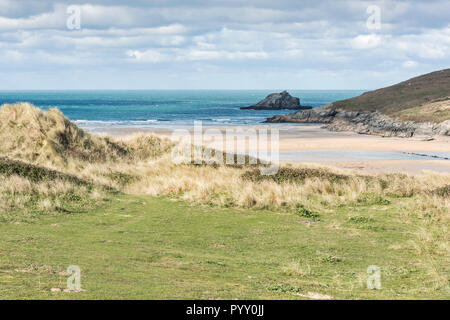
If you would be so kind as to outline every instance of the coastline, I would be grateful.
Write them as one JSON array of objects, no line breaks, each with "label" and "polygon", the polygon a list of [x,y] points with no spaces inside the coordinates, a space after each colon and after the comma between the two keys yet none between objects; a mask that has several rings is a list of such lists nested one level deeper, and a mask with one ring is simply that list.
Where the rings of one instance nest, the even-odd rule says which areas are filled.
[{"label": "coastline", "polygon": [[[254,125],[238,127],[244,129],[264,129],[273,128],[279,130],[279,151],[284,155],[280,157],[280,163],[305,163],[318,164],[369,173],[390,173],[397,172],[415,174],[421,173],[423,170],[436,171],[445,173],[450,172],[450,160],[414,157],[414,153],[436,154],[440,155],[450,153],[450,138],[444,137],[429,141],[412,138],[386,137],[360,134],[349,132],[335,132],[322,128],[321,124],[292,125],[288,124],[276,125]],[[149,133],[164,137],[170,137],[173,131],[172,129],[159,127],[143,127],[127,128],[115,126],[107,127],[84,127],[83,129],[94,133],[111,135],[119,138],[134,134]],[[205,126],[202,130],[213,129],[223,130],[239,128],[235,126]],[[237,150],[240,151],[256,151],[247,145],[248,150]],[[193,128],[183,127],[193,134]],[[392,158],[392,154],[399,156],[399,158]],[[382,158],[386,153],[387,159]],[[342,160],[336,159],[342,156]],[[334,154],[331,158],[329,154]]]}]

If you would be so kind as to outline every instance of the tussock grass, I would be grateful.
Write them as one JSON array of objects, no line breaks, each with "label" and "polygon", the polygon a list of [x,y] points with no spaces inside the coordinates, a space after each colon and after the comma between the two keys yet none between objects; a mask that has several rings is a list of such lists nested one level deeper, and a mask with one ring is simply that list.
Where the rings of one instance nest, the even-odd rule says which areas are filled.
[{"label": "tussock grass", "polygon": [[434,190],[433,189],[433,193],[441,197],[445,197],[450,198],[450,185],[445,185],[445,186],[438,188]]},{"label": "tussock grass", "polygon": [[21,161],[4,158],[0,158],[0,174],[7,177],[15,175],[29,180],[33,182],[60,180],[65,181],[78,185],[90,185],[89,183],[78,178],[76,176],[63,173],[50,169],[34,165]]},{"label": "tussock grass", "polygon": [[269,208],[295,211],[300,205],[312,211],[323,210],[332,206],[339,206],[352,204],[357,205],[388,205],[391,201],[387,198],[407,198],[424,195],[423,202],[428,201],[426,194],[437,188],[445,186],[450,179],[450,174],[438,174],[428,173],[417,176],[413,176],[401,174],[385,174],[370,176],[363,176],[335,169],[298,165],[287,168],[282,167],[276,175],[270,176],[261,175],[259,171],[245,167],[239,168],[233,168],[225,166],[197,166],[171,163],[170,157],[166,156],[153,162],[148,166],[143,165],[138,170],[142,170],[142,179],[125,187],[125,192],[133,193],[175,197],[199,204],[265,209]]},{"label": "tussock grass", "polygon": [[279,183],[287,182],[290,183],[304,183],[306,179],[314,178],[318,178],[322,180],[326,180],[335,183],[343,182],[349,179],[349,175],[338,174],[326,169],[322,168],[299,168],[281,167],[275,174],[271,175],[263,175],[260,170],[254,170],[245,172],[242,176],[244,180],[248,180],[256,182],[266,180],[270,180]]},{"label": "tussock grass", "polygon": [[105,196],[104,190],[94,188],[84,185],[76,184],[67,180],[59,179],[35,181],[16,175],[4,176],[6,175],[0,175],[0,210],[0,222],[32,222],[41,215],[58,214],[66,214],[84,212],[95,207]]},{"label": "tussock grass", "polygon": [[27,103],[21,103],[13,105],[4,104],[0,110],[0,135],[3,141],[0,147],[1,152],[11,157],[42,164],[47,163],[61,166],[66,164],[71,159],[77,159],[87,161],[104,161],[108,158],[112,160],[126,156],[126,151],[118,145],[113,143],[108,139],[91,136],[71,122],[57,109],[41,110]]},{"label": "tussock grass", "polygon": [[67,166],[70,161],[80,161],[102,163],[110,161],[130,161],[138,159],[146,159],[159,156],[170,148],[169,143],[153,136],[136,135],[130,137],[125,141],[121,140],[113,141],[110,137],[92,135],[79,128],[68,119],[57,109],[51,109],[44,111],[28,103],[4,104],[0,110],[0,136],[2,140],[0,147],[0,152],[12,158],[22,159],[35,163],[60,166]]}]

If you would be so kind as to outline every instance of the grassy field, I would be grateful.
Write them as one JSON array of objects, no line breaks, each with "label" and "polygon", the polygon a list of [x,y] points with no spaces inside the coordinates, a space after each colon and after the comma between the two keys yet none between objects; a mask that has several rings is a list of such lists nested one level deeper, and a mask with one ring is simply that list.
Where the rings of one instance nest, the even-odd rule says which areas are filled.
[{"label": "grassy field", "polygon": [[[436,216],[405,210],[405,198],[375,203],[336,208],[314,213],[303,210],[293,213],[270,211],[192,206],[174,199],[112,194],[97,209],[87,212],[73,212],[60,215],[41,216],[33,221],[0,224],[0,299],[134,299],[177,299],[188,298],[211,299],[269,299],[306,299],[310,298],[365,299],[450,298],[448,250],[445,246],[446,234],[436,225]],[[78,265],[81,269],[81,285],[84,292],[51,292],[52,288],[65,288],[68,275],[65,271],[69,265]],[[366,289],[367,269],[370,264],[381,267],[381,290]]]}]

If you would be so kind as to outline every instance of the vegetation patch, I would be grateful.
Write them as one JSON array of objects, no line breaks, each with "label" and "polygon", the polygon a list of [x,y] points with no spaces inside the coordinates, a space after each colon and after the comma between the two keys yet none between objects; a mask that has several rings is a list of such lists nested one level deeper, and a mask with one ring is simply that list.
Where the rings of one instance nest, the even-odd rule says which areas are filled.
[{"label": "vegetation patch", "polygon": [[444,98],[436,100],[430,103],[426,103],[423,105],[404,110],[393,115],[405,121],[424,122],[431,122],[440,123],[450,119],[450,97],[444,97]]},{"label": "vegetation patch", "polygon": [[302,217],[309,219],[313,221],[320,221],[320,215],[316,213],[310,211],[303,207],[299,207],[294,213]]},{"label": "vegetation patch", "polygon": [[281,284],[274,284],[266,286],[267,290],[273,291],[281,293],[300,293],[302,292],[301,288],[289,284],[283,283],[279,283]]},{"label": "vegetation patch", "polygon": [[350,217],[349,220],[352,223],[356,224],[360,224],[369,223],[374,221],[371,217],[363,216],[353,216],[355,217]]},{"label": "vegetation patch", "polygon": [[321,262],[326,263],[338,263],[343,261],[343,259],[334,255],[326,255],[320,259]]},{"label": "vegetation patch", "polygon": [[141,178],[140,176],[134,175],[129,174],[117,171],[111,171],[111,172],[104,175],[112,181],[115,182],[121,186],[122,187],[123,187],[132,183],[134,183],[140,180]]},{"label": "vegetation patch", "polygon": [[190,153],[191,157],[187,159],[184,159],[186,164],[191,164],[197,166],[211,166],[214,168],[218,168],[223,166],[240,169],[246,167],[265,166],[269,165],[258,158],[250,156],[246,154],[227,153],[222,151],[209,148],[201,147],[192,145]]},{"label": "vegetation patch", "polygon": [[74,184],[78,185],[91,186],[91,184],[85,181],[80,179],[75,176],[63,173],[53,170],[26,163],[21,161],[4,158],[0,158],[0,174],[8,177],[14,175],[28,179],[33,182],[50,181],[58,180],[67,181]]},{"label": "vegetation patch", "polygon": [[371,205],[388,205],[392,202],[386,198],[379,194],[373,193],[363,193],[357,200],[358,204]]},{"label": "vegetation patch", "polygon": [[436,189],[432,191],[432,194],[439,195],[437,196],[444,197],[450,197],[450,184]]},{"label": "vegetation patch", "polygon": [[301,184],[305,182],[306,179],[316,178],[328,181],[332,183],[337,183],[347,181],[351,178],[347,175],[337,174],[332,172],[326,169],[318,168],[301,168],[281,167],[276,174],[271,175],[267,175],[261,174],[260,170],[254,170],[245,172],[242,176],[243,179],[255,182],[266,180],[270,180],[280,184],[281,183],[297,183]]}]

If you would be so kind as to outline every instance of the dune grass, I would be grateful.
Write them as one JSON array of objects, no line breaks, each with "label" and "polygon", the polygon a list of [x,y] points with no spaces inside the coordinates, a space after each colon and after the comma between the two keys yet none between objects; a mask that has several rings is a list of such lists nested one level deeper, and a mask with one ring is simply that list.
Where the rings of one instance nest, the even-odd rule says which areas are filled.
[{"label": "dune grass", "polygon": [[[343,170],[312,165],[295,165],[280,168],[277,174],[267,176],[261,175],[259,170],[246,167],[241,168],[182,165],[173,163],[166,156],[154,161],[148,166],[135,167],[137,171],[141,172],[141,179],[122,188],[128,194],[149,194],[155,196],[165,196],[176,197],[196,204],[263,209],[269,209],[281,211],[294,211],[299,207],[305,207],[309,209],[320,210],[328,206],[343,206],[357,202],[382,201],[383,197],[413,198],[420,202],[422,208],[435,208],[436,204],[435,198],[439,196],[435,191],[448,185],[450,181],[450,174],[425,173],[415,176],[400,174],[385,174],[364,176]],[[442,196],[440,210],[448,214],[447,209],[450,205],[450,200]]]},{"label": "dune grass", "polygon": [[67,168],[72,163],[80,162],[99,163],[123,161],[127,162],[157,157],[169,151],[172,145],[169,141],[157,138],[151,135],[136,135],[128,137],[125,141],[119,139],[114,140],[107,136],[96,136],[88,133],[79,128],[62,114],[58,109],[51,109],[44,111],[27,103],[7,104],[2,106],[0,110],[0,136],[2,140],[0,147],[0,153],[8,155],[8,157],[25,160],[36,164],[54,166],[60,168]]},{"label": "dune grass", "polygon": [[103,186],[95,185],[87,181],[82,180],[73,175],[67,174],[50,169],[15,160],[0,158],[0,223],[9,223],[30,222],[35,221],[42,215],[59,215],[74,212],[85,212],[96,207],[107,194],[112,194],[114,190]]}]

